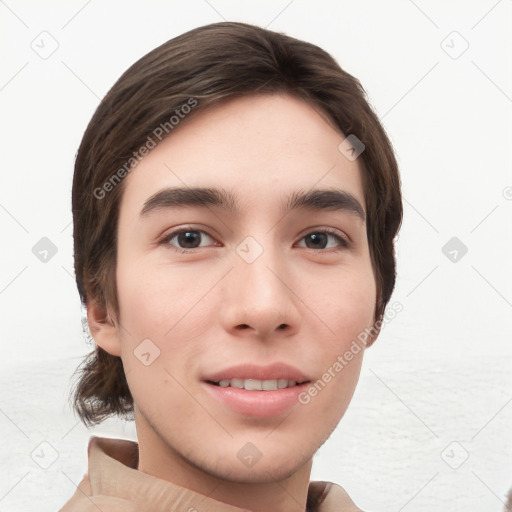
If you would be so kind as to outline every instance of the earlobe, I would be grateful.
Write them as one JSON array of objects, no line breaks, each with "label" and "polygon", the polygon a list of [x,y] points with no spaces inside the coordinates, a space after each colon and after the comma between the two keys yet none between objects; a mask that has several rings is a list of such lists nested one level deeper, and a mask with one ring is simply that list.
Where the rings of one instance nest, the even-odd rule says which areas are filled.
[{"label": "earlobe", "polygon": [[369,328],[365,329],[368,336],[365,349],[371,347],[375,341],[376,341],[380,334],[383,323],[383,319],[382,314],[377,321],[375,321]]},{"label": "earlobe", "polygon": [[99,305],[96,299],[87,299],[87,318],[91,335],[96,344],[104,350],[114,356],[121,356],[121,342],[119,338],[119,331],[115,322],[113,321],[109,312]]},{"label": "earlobe", "polygon": [[369,338],[366,344],[365,348],[368,348],[372,346],[379,336],[380,332],[380,329],[378,329],[378,331],[374,334],[370,334]]}]

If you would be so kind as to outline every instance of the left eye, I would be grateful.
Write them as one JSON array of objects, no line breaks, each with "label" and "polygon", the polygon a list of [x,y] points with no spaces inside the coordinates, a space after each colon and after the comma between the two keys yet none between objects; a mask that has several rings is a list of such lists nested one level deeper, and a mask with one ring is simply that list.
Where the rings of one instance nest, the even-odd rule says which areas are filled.
[{"label": "left eye", "polygon": [[[343,238],[339,235],[335,233],[328,230],[323,230],[319,231],[312,232],[304,236],[301,240],[306,240],[305,248],[316,249],[330,249],[339,246],[346,248],[348,247],[348,242]],[[328,241],[329,237],[337,241],[338,242],[330,245]]]}]

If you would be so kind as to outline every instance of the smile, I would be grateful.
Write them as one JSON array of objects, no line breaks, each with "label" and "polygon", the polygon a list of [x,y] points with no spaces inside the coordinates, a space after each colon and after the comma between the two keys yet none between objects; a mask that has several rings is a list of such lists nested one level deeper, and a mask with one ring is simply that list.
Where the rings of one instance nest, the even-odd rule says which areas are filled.
[{"label": "smile", "polygon": [[252,391],[274,391],[280,389],[284,389],[296,386],[297,382],[293,380],[283,379],[278,379],[262,380],[249,378],[245,379],[239,379],[236,378],[232,379],[224,379],[218,382],[211,382],[212,384],[223,388],[230,387]]}]

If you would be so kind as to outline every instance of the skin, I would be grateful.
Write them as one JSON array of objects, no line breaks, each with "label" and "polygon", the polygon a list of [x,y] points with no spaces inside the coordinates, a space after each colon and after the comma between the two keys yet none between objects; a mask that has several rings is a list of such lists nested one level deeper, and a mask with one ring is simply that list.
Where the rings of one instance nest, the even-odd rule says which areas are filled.
[{"label": "skin", "polygon": [[[108,352],[121,357],[135,404],[135,419],[139,443],[139,470],[230,504],[260,512],[292,512],[304,511],[313,455],[332,433],[348,407],[359,378],[363,349],[306,405],[297,403],[289,412],[265,419],[238,414],[207,394],[200,380],[206,373],[247,362],[262,365],[280,361],[292,364],[316,381],[346,352],[357,335],[373,324],[376,289],[364,221],[347,211],[293,211],[283,216],[279,205],[292,191],[334,187],[352,193],[365,208],[360,161],[349,161],[337,148],[345,137],[317,108],[288,95],[276,94],[232,99],[186,120],[140,162],[127,177],[120,207],[116,277],[120,311],[116,322],[106,321],[93,300],[87,310],[94,340]],[[221,187],[237,195],[242,209],[234,215],[216,207],[160,209],[143,218],[139,215],[145,200],[165,186],[198,186]],[[200,246],[182,255],[178,239],[159,243],[160,238],[184,226],[203,231]],[[352,242],[347,250],[330,234],[326,248],[306,247],[307,234],[318,233],[319,228],[332,228]],[[249,235],[263,247],[263,253],[250,265],[237,254],[236,247]],[[149,366],[143,365],[133,352],[148,337],[161,353]],[[241,463],[236,453],[249,441],[263,454],[252,468]]]}]

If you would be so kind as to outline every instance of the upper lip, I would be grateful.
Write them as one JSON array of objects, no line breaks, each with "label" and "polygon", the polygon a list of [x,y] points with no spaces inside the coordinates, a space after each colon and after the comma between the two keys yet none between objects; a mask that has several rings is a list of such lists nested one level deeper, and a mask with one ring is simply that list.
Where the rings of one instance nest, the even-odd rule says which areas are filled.
[{"label": "upper lip", "polygon": [[239,379],[251,379],[264,380],[285,379],[302,383],[310,380],[305,374],[295,367],[282,362],[279,362],[264,366],[260,366],[252,364],[243,364],[227,368],[214,373],[208,374],[204,379],[205,381],[218,382],[222,380]]}]

